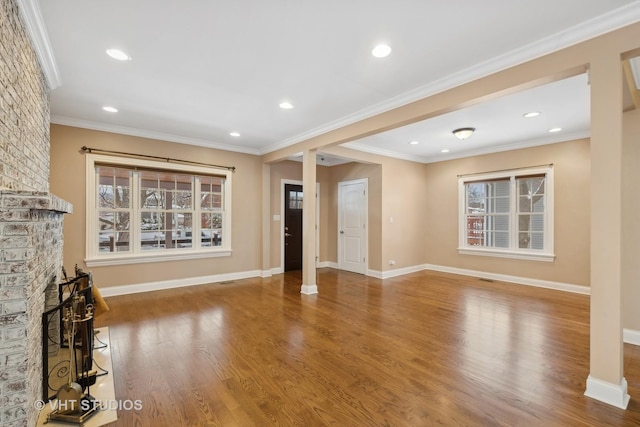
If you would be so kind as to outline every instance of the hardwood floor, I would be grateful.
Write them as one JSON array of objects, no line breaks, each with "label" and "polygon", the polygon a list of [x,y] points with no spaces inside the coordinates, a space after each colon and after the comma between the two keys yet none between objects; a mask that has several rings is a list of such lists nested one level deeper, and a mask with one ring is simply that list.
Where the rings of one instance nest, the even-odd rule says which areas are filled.
[{"label": "hardwood floor", "polygon": [[110,326],[116,399],[142,400],[141,411],[119,411],[117,426],[327,426],[455,426],[640,426],[640,347],[625,344],[625,374],[632,399],[626,412],[583,396],[589,361],[589,297],[580,295],[434,272],[422,272],[384,281],[330,269],[321,269],[318,278],[318,296],[300,295],[300,271],[263,279],[254,279],[109,298],[110,312],[96,319],[96,326]]}]

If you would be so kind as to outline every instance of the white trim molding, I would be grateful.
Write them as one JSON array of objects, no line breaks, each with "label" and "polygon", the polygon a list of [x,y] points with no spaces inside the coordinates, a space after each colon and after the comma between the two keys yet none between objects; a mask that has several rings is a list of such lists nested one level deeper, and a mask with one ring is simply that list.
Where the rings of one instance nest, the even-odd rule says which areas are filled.
[{"label": "white trim molding", "polygon": [[317,263],[317,268],[329,268],[338,269],[338,265],[337,262],[329,261],[321,261]]},{"label": "white trim molding", "polygon": [[367,275],[378,278],[382,279],[386,279],[405,275],[425,270],[426,269],[426,264],[418,265],[384,271],[380,272],[373,270],[368,270]]},{"label": "white trim molding", "polygon": [[317,285],[310,285],[302,284],[300,293],[306,295],[311,295],[318,294],[318,289]]},{"label": "white trim molding", "polygon": [[252,271],[219,274],[206,276],[193,277],[174,280],[151,282],[127,285],[123,285],[100,288],[101,293],[103,297],[107,297],[155,291],[185,287],[197,285],[210,284],[250,278],[261,277],[261,270],[250,270]]},{"label": "white trim molding", "polygon": [[481,278],[485,279],[501,281],[543,288],[563,291],[586,295],[590,295],[590,287],[572,284],[515,276],[459,268],[426,264],[425,269],[429,270]]},{"label": "white trim molding", "polygon": [[18,8],[35,51],[48,86],[51,91],[62,85],[62,82],[48,34],[44,22],[39,5],[38,0],[17,0]]},{"label": "white trim molding", "polygon": [[[366,275],[372,277],[377,278],[382,280],[426,270],[455,274],[479,278],[499,281],[517,284],[575,293],[577,294],[590,295],[590,287],[559,282],[494,273],[443,266],[428,264],[423,264],[398,269],[382,271],[368,269]],[[640,331],[637,338],[640,339]]]},{"label": "white trim molding", "polygon": [[458,253],[462,255],[487,256],[503,258],[516,259],[535,261],[553,262],[555,258],[555,254],[551,254],[526,252],[521,253],[512,251],[504,251],[487,248],[469,248],[471,247],[464,248],[458,247]]},{"label": "white trim molding", "polygon": [[627,382],[625,378],[622,378],[619,385],[600,380],[589,375],[586,382],[586,389],[584,395],[608,404],[626,410],[630,397],[627,391]]},{"label": "white trim molding", "polygon": [[195,252],[193,251],[188,252],[170,251],[163,253],[146,254],[118,256],[117,253],[112,256],[106,256],[99,258],[88,258],[84,260],[87,267],[96,267],[120,265],[133,264],[174,261],[220,257],[224,257],[231,256],[232,250],[221,249],[223,250],[204,250]]},{"label": "white trim molding", "polygon": [[626,343],[638,346],[640,346],[640,331],[624,328],[623,331],[623,341]]}]

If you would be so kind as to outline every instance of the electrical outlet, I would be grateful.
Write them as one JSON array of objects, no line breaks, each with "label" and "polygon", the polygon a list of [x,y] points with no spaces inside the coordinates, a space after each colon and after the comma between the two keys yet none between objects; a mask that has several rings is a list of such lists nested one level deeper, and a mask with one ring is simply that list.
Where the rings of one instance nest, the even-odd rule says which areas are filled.
[{"label": "electrical outlet", "polygon": [[391,259],[388,261],[389,265],[395,265],[395,260]]}]

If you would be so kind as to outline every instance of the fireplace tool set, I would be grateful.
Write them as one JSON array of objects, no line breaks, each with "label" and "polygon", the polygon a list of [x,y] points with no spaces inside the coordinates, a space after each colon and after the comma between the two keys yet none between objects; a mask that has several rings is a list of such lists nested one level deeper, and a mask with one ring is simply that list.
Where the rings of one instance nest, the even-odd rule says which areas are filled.
[{"label": "fireplace tool set", "polygon": [[[66,383],[57,389],[55,408],[47,417],[47,421],[59,421],[77,424],[81,425],[100,409],[98,402],[90,394],[90,384],[95,383],[95,371],[91,371],[92,365],[91,351],[93,335],[92,325],[93,313],[93,306],[87,303],[84,295],[75,292],[67,299],[67,303],[62,306],[62,320],[66,334],[66,343],[69,349],[68,376]],[[79,361],[76,349],[80,349],[80,359]]]}]

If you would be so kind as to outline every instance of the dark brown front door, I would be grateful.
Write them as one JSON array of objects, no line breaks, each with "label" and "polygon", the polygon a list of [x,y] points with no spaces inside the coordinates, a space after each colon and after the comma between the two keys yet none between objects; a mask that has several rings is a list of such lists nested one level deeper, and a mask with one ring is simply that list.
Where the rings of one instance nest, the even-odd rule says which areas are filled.
[{"label": "dark brown front door", "polygon": [[285,248],[284,252],[285,254],[284,271],[298,270],[302,270],[302,221],[303,189],[302,185],[289,184],[285,184],[285,197],[284,240]]}]

